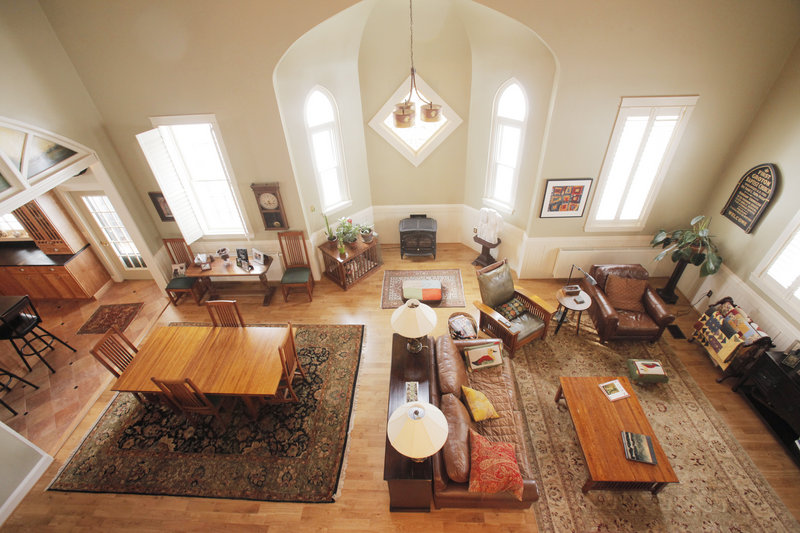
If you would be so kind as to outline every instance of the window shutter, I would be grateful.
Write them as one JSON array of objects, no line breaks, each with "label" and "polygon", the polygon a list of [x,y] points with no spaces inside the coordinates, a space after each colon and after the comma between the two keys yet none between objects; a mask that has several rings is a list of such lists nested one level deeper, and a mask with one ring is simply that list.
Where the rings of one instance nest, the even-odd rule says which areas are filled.
[{"label": "window shutter", "polygon": [[187,244],[192,243],[203,236],[203,231],[190,203],[189,199],[181,183],[165,143],[158,129],[154,129],[139,134],[136,136],[167,203]]}]

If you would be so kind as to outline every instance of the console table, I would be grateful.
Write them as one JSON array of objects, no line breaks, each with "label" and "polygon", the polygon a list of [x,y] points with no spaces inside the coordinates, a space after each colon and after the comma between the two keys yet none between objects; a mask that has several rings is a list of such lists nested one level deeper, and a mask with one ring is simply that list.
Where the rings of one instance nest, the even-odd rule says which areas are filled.
[{"label": "console table", "polygon": [[[390,511],[406,511],[429,512],[432,499],[432,487],[433,471],[431,458],[418,462],[402,455],[394,449],[386,436],[385,444],[384,479],[388,484],[390,496]],[[432,337],[423,338],[423,350],[417,354],[411,354],[406,350],[407,339],[395,333],[393,337],[387,420],[395,410],[406,402],[406,381],[418,381],[418,400],[422,402],[430,402],[430,369],[434,345]]]},{"label": "console table", "polygon": [[339,254],[337,241],[329,241],[322,244],[318,247],[322,254],[324,262],[324,274],[345,290],[350,288],[354,284],[376,270],[382,263],[380,248],[377,237],[367,244],[360,240],[345,245],[346,252],[343,256]]}]

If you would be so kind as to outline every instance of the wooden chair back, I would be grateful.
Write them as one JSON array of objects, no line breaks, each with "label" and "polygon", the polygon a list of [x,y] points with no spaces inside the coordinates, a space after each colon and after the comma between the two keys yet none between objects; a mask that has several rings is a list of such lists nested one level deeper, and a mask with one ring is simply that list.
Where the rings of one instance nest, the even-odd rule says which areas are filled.
[{"label": "wooden chair back", "polygon": [[138,350],[128,338],[115,326],[111,326],[97,343],[89,352],[107,369],[118,379],[121,374],[133,360]]},{"label": "wooden chair back", "polygon": [[190,247],[183,238],[176,238],[174,239],[163,239],[166,248],[173,264],[178,263],[184,263],[188,266],[194,262],[194,255]]},{"label": "wooden chair back", "polygon": [[301,267],[310,268],[310,265],[303,231],[286,231],[278,233],[278,237],[282,255],[282,259],[285,269]]},{"label": "wooden chair back", "polygon": [[244,322],[237,304],[236,300],[209,300],[205,304],[214,326],[231,327],[244,327]]},{"label": "wooden chair back", "polygon": [[299,399],[293,389],[293,384],[295,377],[300,376],[306,380],[306,376],[299,359],[296,349],[293,326],[290,321],[287,326],[287,331],[279,346],[279,354],[281,359],[282,369],[282,376],[280,380],[274,401],[279,402],[295,402]]},{"label": "wooden chair back", "polygon": [[152,377],[151,379],[155,385],[159,387],[165,397],[172,406],[181,412],[188,416],[199,415],[212,415],[221,422],[219,410],[208,398],[194,383],[189,377],[182,380],[163,380]]}]

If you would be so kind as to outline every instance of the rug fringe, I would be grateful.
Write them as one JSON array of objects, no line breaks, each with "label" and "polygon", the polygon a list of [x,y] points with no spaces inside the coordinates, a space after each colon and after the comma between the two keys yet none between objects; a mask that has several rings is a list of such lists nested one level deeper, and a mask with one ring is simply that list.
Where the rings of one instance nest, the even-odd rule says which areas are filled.
[{"label": "rug fringe", "polygon": [[365,342],[364,337],[366,333],[366,326],[362,325],[362,335],[358,369],[355,376],[355,382],[353,392],[353,397],[351,403],[351,408],[344,451],[342,455],[342,462],[336,489],[332,497],[333,501],[337,501],[341,494],[344,484],[349,457],[349,453],[352,441],[350,437],[355,421],[355,415],[357,406],[358,394],[360,386],[360,373],[364,370],[360,360],[363,355],[363,347]]}]

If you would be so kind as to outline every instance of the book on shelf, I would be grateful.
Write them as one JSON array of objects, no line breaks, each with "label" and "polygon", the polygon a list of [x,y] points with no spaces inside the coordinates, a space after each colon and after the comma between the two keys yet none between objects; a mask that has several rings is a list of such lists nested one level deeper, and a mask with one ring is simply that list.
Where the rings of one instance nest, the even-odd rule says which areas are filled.
[{"label": "book on shelf", "polygon": [[635,365],[639,375],[659,375],[663,376],[665,373],[660,361],[654,360],[635,360]]},{"label": "book on shelf", "polygon": [[651,437],[646,435],[624,431],[621,431],[623,446],[626,458],[630,460],[652,464],[657,464],[657,461]]},{"label": "book on shelf", "polygon": [[614,401],[625,398],[630,396],[618,379],[599,384],[599,387],[610,401]]}]

